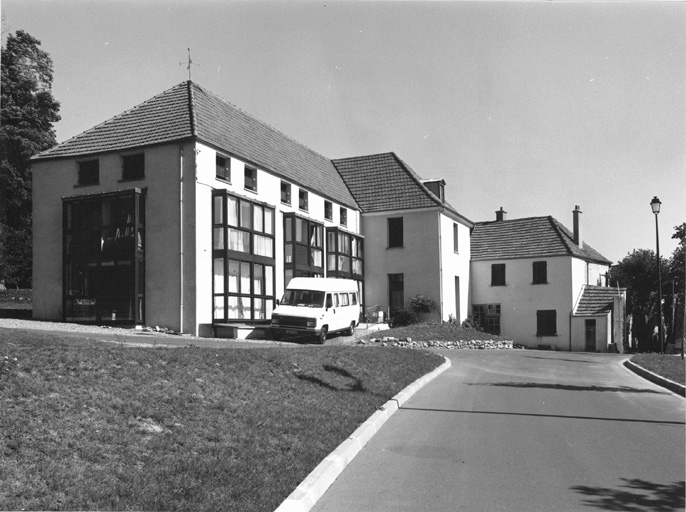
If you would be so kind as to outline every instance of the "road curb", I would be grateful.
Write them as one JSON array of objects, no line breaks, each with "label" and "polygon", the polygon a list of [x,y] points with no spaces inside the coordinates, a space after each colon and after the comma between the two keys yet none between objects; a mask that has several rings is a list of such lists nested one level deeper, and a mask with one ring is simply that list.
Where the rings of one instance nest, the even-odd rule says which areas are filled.
[{"label": "road curb", "polygon": [[445,362],[440,366],[412,383],[384,404],[358,428],[340,445],[320,463],[278,507],[274,512],[308,512],[347,466],[381,427],[413,394],[450,367],[452,362],[446,357]]},{"label": "road curb", "polygon": [[622,363],[626,368],[640,376],[660,386],[665,388],[682,397],[686,398],[686,387],[678,383],[654,373],[632,362],[628,358]]}]

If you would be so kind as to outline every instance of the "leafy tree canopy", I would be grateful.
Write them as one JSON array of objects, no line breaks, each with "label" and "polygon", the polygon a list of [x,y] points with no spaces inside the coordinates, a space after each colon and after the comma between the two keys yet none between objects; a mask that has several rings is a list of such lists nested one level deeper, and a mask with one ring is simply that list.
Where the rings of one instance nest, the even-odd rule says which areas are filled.
[{"label": "leafy tree canopy", "polygon": [[0,278],[10,286],[31,287],[31,188],[32,182],[30,157],[54,145],[56,141],[53,124],[59,120],[59,104],[52,95],[53,68],[49,54],[39,48],[41,42],[24,31],[19,30],[14,34],[9,34],[1,56],[1,79],[2,83],[0,121]]}]

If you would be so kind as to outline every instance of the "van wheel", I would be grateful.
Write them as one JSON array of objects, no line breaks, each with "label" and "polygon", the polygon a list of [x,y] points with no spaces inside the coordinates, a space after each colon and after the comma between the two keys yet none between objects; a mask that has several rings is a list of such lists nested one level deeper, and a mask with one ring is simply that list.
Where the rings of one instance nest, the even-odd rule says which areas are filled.
[{"label": "van wheel", "polygon": [[353,336],[354,332],[354,329],[356,325],[356,321],[352,321],[349,328],[343,333],[347,336]]},{"label": "van wheel", "polygon": [[325,326],[323,326],[320,333],[318,337],[318,343],[320,344],[324,344],[328,333],[328,328]]}]

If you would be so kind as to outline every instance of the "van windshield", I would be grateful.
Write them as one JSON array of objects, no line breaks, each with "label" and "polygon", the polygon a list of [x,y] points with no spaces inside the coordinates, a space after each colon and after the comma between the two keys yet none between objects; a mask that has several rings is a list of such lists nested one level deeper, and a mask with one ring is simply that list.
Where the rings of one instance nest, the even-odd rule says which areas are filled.
[{"label": "van windshield", "polygon": [[321,291],[304,290],[294,289],[287,289],[284,294],[281,303],[283,305],[314,307],[322,307],[324,303],[325,292]]}]

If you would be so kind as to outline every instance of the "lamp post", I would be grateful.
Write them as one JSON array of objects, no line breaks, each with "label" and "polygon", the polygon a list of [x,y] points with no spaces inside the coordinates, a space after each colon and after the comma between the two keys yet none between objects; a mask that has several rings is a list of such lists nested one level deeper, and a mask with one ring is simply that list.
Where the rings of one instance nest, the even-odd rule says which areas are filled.
[{"label": "lamp post", "polygon": [[661,274],[659,241],[658,215],[660,212],[661,201],[655,195],[650,204],[653,212],[655,214],[656,234],[657,267],[658,283],[658,304],[659,318],[658,331],[660,343],[660,353],[664,353],[663,340],[663,324],[662,301]]}]

